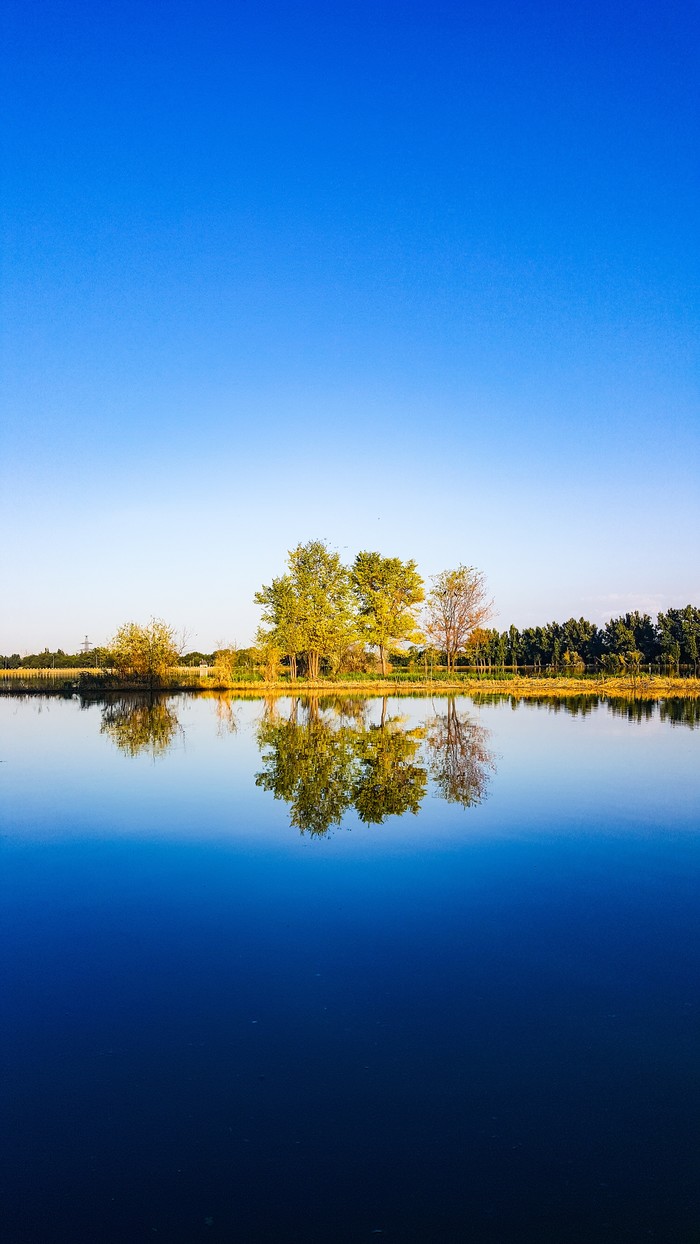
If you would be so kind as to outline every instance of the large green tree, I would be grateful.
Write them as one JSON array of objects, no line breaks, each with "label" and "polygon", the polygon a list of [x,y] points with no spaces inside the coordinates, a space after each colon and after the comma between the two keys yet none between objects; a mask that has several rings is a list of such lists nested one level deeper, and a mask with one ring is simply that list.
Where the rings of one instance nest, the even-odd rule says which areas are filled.
[{"label": "large green tree", "polygon": [[298,546],[288,554],[288,573],[261,589],[255,596],[256,602],[263,606],[263,626],[259,634],[259,642],[274,640],[289,658],[292,674],[296,674],[296,658],[301,654],[309,679],[319,678],[322,658],[329,662],[332,671],[337,670],[343,654],[355,635],[354,605],[349,571],[341,562],[339,555],[328,548],[323,541],[313,540]]},{"label": "large green tree", "polygon": [[393,644],[401,641],[417,643],[421,637],[415,615],[415,609],[424,598],[423,581],[417,571],[415,560],[403,562],[398,558],[386,558],[375,552],[359,552],[352,567],[352,586],[358,603],[360,631],[365,641],[378,649],[382,675],[387,674],[387,657]]}]

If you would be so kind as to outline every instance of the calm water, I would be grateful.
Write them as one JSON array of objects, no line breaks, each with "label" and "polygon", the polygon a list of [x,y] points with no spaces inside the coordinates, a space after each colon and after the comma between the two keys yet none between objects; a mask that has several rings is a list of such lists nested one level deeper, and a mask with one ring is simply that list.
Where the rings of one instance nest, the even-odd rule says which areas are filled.
[{"label": "calm water", "polygon": [[631,716],[591,704],[565,708],[423,699],[271,704],[177,697],[160,704],[0,699],[0,862],[2,1015],[0,1210],[6,1244],[275,1241],[500,1242],[699,1241],[700,1237],[700,831],[700,734],[695,707],[644,710]]}]

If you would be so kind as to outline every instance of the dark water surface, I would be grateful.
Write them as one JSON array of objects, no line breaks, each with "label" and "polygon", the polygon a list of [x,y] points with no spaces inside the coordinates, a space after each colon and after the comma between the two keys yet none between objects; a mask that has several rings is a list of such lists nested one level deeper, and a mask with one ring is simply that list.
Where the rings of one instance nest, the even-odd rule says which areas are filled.
[{"label": "dark water surface", "polygon": [[700,1240],[700,734],[691,711],[648,709],[635,718],[592,704],[584,712],[442,699],[268,704],[178,697],[159,704],[0,699],[0,865],[2,1008],[0,1215],[6,1244],[346,1241],[589,1242]]}]

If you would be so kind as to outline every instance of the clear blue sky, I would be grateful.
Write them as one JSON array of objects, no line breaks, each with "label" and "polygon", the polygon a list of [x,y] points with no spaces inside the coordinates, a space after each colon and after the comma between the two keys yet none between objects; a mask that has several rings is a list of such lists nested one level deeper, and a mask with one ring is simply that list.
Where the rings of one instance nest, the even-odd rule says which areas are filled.
[{"label": "clear blue sky", "polygon": [[190,631],[192,647],[251,641],[257,619],[253,591],[283,569],[287,550],[301,540],[322,537],[349,559],[362,547],[417,560],[425,577],[463,561],[484,570],[503,626],[700,602],[700,544],[698,10],[694,4],[400,3],[70,3],[6,2],[3,24],[2,349],[2,452],[3,598],[0,653],[105,641],[122,621],[156,615]]}]

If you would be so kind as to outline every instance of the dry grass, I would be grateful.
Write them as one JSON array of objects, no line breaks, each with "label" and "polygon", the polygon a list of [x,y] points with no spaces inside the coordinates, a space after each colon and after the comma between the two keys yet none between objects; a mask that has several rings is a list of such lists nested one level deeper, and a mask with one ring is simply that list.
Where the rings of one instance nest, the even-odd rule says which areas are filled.
[{"label": "dry grass", "polygon": [[[521,699],[536,698],[563,698],[594,695],[599,697],[656,700],[671,698],[700,698],[700,678],[677,678],[658,675],[575,677],[540,677],[528,676],[493,679],[462,676],[451,679],[405,680],[401,676],[343,680],[253,681],[249,678],[222,683],[211,673],[203,679],[196,668],[173,672],[173,678],[164,690],[224,690],[261,697],[273,694],[316,695],[330,692],[354,695],[477,694],[499,695]],[[48,687],[77,680],[81,673],[100,674],[101,670],[61,669],[0,669],[0,688],[41,683]]]},{"label": "dry grass", "polygon": [[[69,680],[77,678],[80,674],[86,672],[84,667],[76,668],[34,668],[0,669],[0,681],[18,681],[38,679],[51,680]],[[91,669],[87,672],[100,673],[103,671]]]},{"label": "dry grass", "polygon": [[[472,679],[404,681],[400,678],[370,678],[350,681],[336,680],[265,682],[232,682],[225,690],[246,691],[257,695],[334,693],[395,694],[494,694],[518,698],[567,697],[582,695],[595,695],[603,697],[652,699],[700,697],[700,679],[647,676],[574,677],[518,677],[507,679]],[[213,689],[213,685],[202,680],[200,685]]]}]

